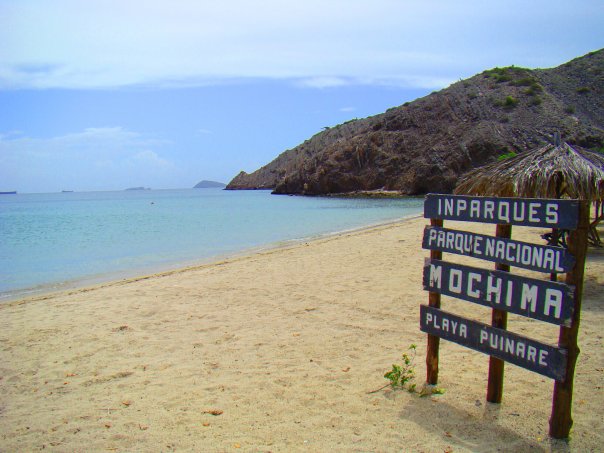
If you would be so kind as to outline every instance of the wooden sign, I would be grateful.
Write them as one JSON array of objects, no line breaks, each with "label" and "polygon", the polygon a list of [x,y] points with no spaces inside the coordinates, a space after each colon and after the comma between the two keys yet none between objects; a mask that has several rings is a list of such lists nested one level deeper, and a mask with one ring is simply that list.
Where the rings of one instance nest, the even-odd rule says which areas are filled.
[{"label": "wooden sign", "polygon": [[460,317],[432,307],[420,305],[420,327],[422,331],[504,360],[548,377],[561,381],[565,378],[567,355],[565,350],[527,338],[522,336],[475,321]]},{"label": "wooden sign", "polygon": [[425,263],[423,274],[423,285],[425,290],[453,297],[558,325],[570,326],[574,305],[574,288],[566,284],[545,280],[540,280],[516,275],[501,271],[483,269],[437,260],[428,259]]},{"label": "wooden sign", "polygon": [[560,273],[567,272],[574,267],[574,257],[564,248],[534,244],[468,232],[448,229],[439,227],[427,226],[424,231],[423,241],[422,245],[424,249],[434,250],[479,258],[490,261],[547,273]]},{"label": "wooden sign", "polygon": [[541,199],[481,197],[437,194],[428,194],[425,199],[424,210],[424,217],[428,218],[439,219],[467,221],[485,223],[504,224],[565,229],[575,229],[577,225],[579,202],[575,200],[563,200]]},{"label": "wooden sign", "polygon": [[[431,226],[424,229],[423,248],[431,250],[430,259],[425,262],[423,278],[424,288],[429,291],[429,306],[420,306],[420,329],[428,334],[426,359],[428,384],[437,385],[439,369],[439,342],[442,338],[489,355],[487,401],[501,404],[505,361],[555,379],[549,433],[554,438],[567,438],[573,423],[571,413],[574,373],[579,350],[577,343],[589,222],[589,205],[586,201],[568,200],[476,197],[430,194],[425,199],[424,216],[430,219]],[[561,325],[557,347],[507,331],[507,312]],[[568,249],[511,240],[512,225],[568,230]],[[492,326],[440,310],[441,294],[492,307]],[[443,219],[496,224],[496,237],[443,228]],[[442,252],[472,257],[496,263],[495,271],[442,261]],[[548,273],[553,281],[538,280],[508,273],[512,266]],[[558,273],[565,273],[565,285],[557,282]]]}]

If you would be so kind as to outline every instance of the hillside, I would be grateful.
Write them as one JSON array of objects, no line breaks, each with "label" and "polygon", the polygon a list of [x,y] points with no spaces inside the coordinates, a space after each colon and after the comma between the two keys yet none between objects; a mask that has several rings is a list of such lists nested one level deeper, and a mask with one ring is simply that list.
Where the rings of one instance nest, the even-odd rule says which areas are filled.
[{"label": "hillside", "polygon": [[386,190],[411,195],[433,192],[451,192],[461,175],[471,169],[493,161],[500,155],[512,151],[521,152],[552,141],[553,134],[559,130],[564,141],[590,148],[602,148],[604,142],[604,50],[598,50],[552,69],[535,70],[513,67],[491,69],[424,97],[374,116],[348,122],[321,132],[294,148],[283,153],[267,165],[250,174],[242,172],[228,184],[227,189],[273,189],[275,193],[316,195],[362,191]]}]

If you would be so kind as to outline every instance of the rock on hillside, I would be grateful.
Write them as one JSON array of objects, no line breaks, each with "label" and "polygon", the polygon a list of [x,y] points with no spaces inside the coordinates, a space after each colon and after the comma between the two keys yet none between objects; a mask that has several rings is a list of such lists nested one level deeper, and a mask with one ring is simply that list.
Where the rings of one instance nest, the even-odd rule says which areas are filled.
[{"label": "rock on hillside", "polygon": [[429,192],[451,192],[462,174],[471,169],[493,161],[500,155],[513,151],[520,152],[551,142],[555,132],[559,131],[565,141],[589,148],[601,148],[604,144],[604,49],[576,59],[553,69],[535,70],[513,67],[491,69],[440,91],[372,117],[350,121],[317,134],[296,147],[283,153],[270,163],[251,174],[242,172],[229,183],[226,189],[274,189],[274,193],[315,195],[361,191],[386,190],[411,195]]}]

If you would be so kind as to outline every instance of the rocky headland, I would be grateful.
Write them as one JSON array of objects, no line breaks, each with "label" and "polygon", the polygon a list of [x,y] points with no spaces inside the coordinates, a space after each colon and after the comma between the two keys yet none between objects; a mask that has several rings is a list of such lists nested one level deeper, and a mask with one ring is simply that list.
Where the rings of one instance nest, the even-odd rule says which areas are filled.
[{"label": "rocky headland", "polygon": [[402,195],[415,195],[431,192],[451,192],[461,175],[472,169],[494,161],[498,156],[512,152],[519,153],[552,141],[557,131],[566,142],[593,149],[602,149],[604,142],[604,50],[598,50],[552,69],[529,69],[517,67],[495,68],[458,82],[442,90],[368,118],[352,120],[321,132],[292,149],[285,151],[274,160],[251,174],[241,172],[227,185],[227,189],[271,189],[278,194],[320,195],[359,192],[396,192]]}]

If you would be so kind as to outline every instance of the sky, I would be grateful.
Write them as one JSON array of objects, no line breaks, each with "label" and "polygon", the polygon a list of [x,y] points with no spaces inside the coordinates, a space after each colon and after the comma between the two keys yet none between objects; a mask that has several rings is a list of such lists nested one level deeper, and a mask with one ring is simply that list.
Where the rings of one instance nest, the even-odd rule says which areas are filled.
[{"label": "sky", "polygon": [[139,186],[156,189],[189,188],[203,179],[227,182],[242,170],[251,172],[324,129],[352,119],[370,116],[426,95],[489,68],[513,65],[532,68],[551,68],[604,46],[604,1],[533,1],[331,0],[220,0],[0,0],[0,191],[38,192],[116,190]]}]

